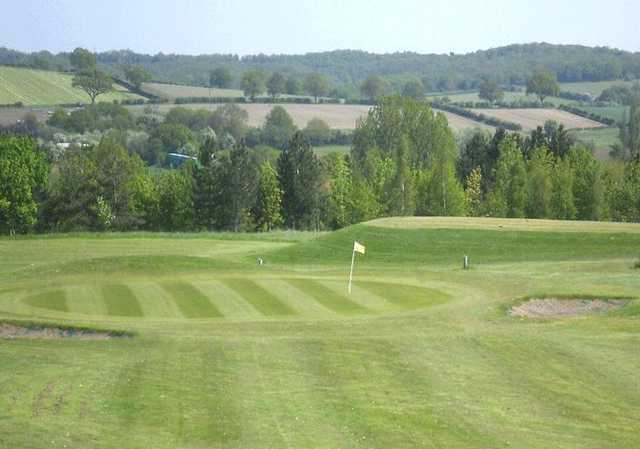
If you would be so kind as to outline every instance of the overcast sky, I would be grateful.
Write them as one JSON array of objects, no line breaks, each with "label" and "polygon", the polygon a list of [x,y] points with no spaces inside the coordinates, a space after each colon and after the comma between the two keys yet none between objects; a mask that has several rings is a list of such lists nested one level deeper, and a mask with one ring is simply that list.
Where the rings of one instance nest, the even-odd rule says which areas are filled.
[{"label": "overcast sky", "polygon": [[360,49],[378,53],[405,51],[424,53],[461,53],[516,43],[541,42],[610,46],[640,52],[640,0],[448,0],[444,1],[412,0],[107,0],[3,0],[0,22],[0,46],[29,51],[45,49],[58,52],[81,46],[96,51],[127,49],[145,53],[183,53],[188,54],[221,53],[247,54],[300,53],[340,49]]}]

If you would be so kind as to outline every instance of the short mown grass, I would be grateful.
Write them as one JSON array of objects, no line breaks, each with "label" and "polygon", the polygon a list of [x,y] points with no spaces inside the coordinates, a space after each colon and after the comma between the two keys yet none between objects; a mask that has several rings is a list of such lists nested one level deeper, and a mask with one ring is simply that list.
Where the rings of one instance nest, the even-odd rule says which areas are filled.
[{"label": "short mown grass", "polygon": [[[136,337],[105,339],[0,339],[0,448],[186,448],[412,449],[417,447],[553,449],[638,449],[640,300],[634,299],[619,310],[571,319],[545,320],[512,319],[505,310],[517,298],[552,296],[557,297],[638,298],[640,278],[634,266],[640,246],[640,225],[484,219],[397,219],[358,225],[335,232],[284,237],[282,233],[250,236],[109,234],[0,238],[0,320],[43,326],[106,329]],[[366,245],[366,254],[357,256],[352,295],[346,289],[354,239]],[[471,256],[473,270],[462,270],[462,255]]]}]

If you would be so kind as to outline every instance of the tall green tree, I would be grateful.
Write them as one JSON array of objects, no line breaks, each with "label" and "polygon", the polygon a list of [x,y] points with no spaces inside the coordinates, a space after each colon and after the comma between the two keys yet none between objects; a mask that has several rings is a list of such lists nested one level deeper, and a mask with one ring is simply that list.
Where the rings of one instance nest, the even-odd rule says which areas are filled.
[{"label": "tall green tree", "polygon": [[278,181],[278,173],[270,163],[267,161],[260,166],[260,171],[256,202],[253,210],[253,214],[257,230],[263,232],[270,231],[277,228],[283,224],[282,209],[282,197],[283,193]]},{"label": "tall green tree", "polygon": [[479,98],[483,99],[490,102],[490,103],[494,103],[502,101],[504,97],[504,92],[497,82],[492,79],[485,79],[480,83],[479,90]]},{"label": "tall green tree", "polygon": [[302,83],[296,76],[291,76],[287,78],[285,85],[285,92],[289,95],[301,95],[303,92],[303,88]]},{"label": "tall green tree", "polygon": [[279,182],[283,192],[283,217],[286,226],[293,229],[317,229],[319,225],[319,213],[320,169],[318,161],[310,145],[301,133],[297,132],[288,143],[278,158],[278,166]]},{"label": "tall green tree", "polygon": [[83,71],[95,68],[96,64],[96,58],[95,54],[84,48],[78,47],[69,55],[69,60],[73,68],[78,71]]},{"label": "tall green tree", "polygon": [[323,161],[327,164],[329,176],[329,181],[328,216],[326,220],[330,227],[334,229],[340,228],[352,224],[353,214],[353,195],[352,174],[348,163],[344,155],[333,153],[326,157]]},{"label": "tall green tree", "polygon": [[524,159],[515,137],[509,136],[500,145],[500,154],[495,171],[495,182],[488,196],[487,205],[488,211],[491,216],[514,218],[521,218],[525,217],[525,210],[527,203],[527,174]]},{"label": "tall green tree", "polygon": [[77,87],[85,91],[91,100],[91,104],[95,104],[95,101],[98,96],[111,91],[113,82],[111,76],[95,68],[91,68],[77,73],[72,80],[72,86]]},{"label": "tall green tree", "polygon": [[476,167],[470,172],[465,181],[466,186],[465,193],[468,213],[475,217],[480,216],[482,204],[482,172],[480,167]]},{"label": "tall green tree", "polygon": [[425,95],[425,89],[423,83],[418,79],[413,79],[406,82],[403,86],[402,91],[402,95],[408,97],[412,98],[416,100],[422,100]]},{"label": "tall green tree", "polygon": [[580,220],[598,220],[602,218],[604,205],[604,188],[601,170],[599,161],[595,158],[591,151],[583,147],[573,147],[567,155],[568,160],[574,175],[573,189],[573,193],[576,210],[576,218]]},{"label": "tall green tree", "polygon": [[214,88],[229,89],[232,85],[233,81],[233,77],[230,70],[227,67],[221,66],[212,70],[209,74],[209,87]]},{"label": "tall green tree", "polygon": [[193,179],[190,167],[187,166],[178,170],[171,170],[160,173],[157,178],[158,186],[159,203],[158,210],[159,216],[157,220],[159,224],[159,229],[167,231],[186,231],[194,228],[194,192]]},{"label": "tall green tree", "polygon": [[527,81],[526,95],[533,94],[537,95],[541,103],[543,103],[545,98],[551,96],[558,96],[560,89],[556,76],[553,72],[547,71],[538,71]]},{"label": "tall green tree", "polygon": [[286,81],[285,77],[279,72],[274,72],[269,78],[267,82],[267,90],[274,100],[281,94],[285,91],[285,87]]},{"label": "tall green tree", "polygon": [[125,68],[124,73],[127,80],[138,89],[140,89],[143,83],[148,82],[152,79],[151,73],[141,66],[129,66]]},{"label": "tall green tree", "polygon": [[553,219],[568,220],[575,219],[576,213],[576,209],[573,196],[573,189],[574,177],[572,169],[567,158],[557,159],[553,169],[552,178],[553,192],[551,202],[551,210]]},{"label": "tall green tree", "polygon": [[244,95],[254,101],[257,96],[261,94],[265,91],[265,82],[264,73],[259,70],[249,70],[243,75],[241,83],[241,87],[244,93]]},{"label": "tall green tree", "polygon": [[221,167],[223,179],[221,183],[221,211],[224,228],[236,232],[251,228],[250,217],[250,210],[254,207],[257,182],[257,172],[255,167],[251,162],[248,149],[242,140],[234,146],[229,153],[229,157],[224,159]]},{"label": "tall green tree", "polygon": [[269,114],[267,116],[262,130],[263,140],[267,144],[277,148],[282,148],[286,145],[297,130],[293,120],[284,107],[278,105],[273,107]]},{"label": "tall green tree", "polygon": [[554,158],[545,146],[532,151],[530,158],[527,162],[528,194],[526,213],[527,218],[550,218],[552,214],[553,187],[553,174]]},{"label": "tall green tree", "polygon": [[304,88],[306,93],[314,97],[316,103],[318,102],[318,98],[326,95],[329,91],[329,83],[327,79],[324,75],[317,73],[313,73],[308,75],[305,79],[304,84]]},{"label": "tall green tree", "polygon": [[25,233],[33,229],[38,217],[39,202],[45,189],[48,175],[48,166],[44,153],[38,149],[37,142],[31,138],[15,136],[0,136],[0,233]]},{"label": "tall green tree", "polygon": [[385,91],[387,87],[387,83],[382,77],[375,75],[371,75],[362,83],[360,88],[362,97],[371,100],[375,100],[384,95]]}]

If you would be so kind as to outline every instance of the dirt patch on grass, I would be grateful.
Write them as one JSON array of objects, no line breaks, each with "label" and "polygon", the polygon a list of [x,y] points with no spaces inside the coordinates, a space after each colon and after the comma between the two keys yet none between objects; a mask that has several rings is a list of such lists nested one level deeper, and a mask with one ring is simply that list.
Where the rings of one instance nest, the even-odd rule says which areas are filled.
[{"label": "dirt patch on grass", "polygon": [[133,336],[126,333],[111,331],[105,331],[77,328],[49,326],[26,326],[9,323],[0,323],[0,339],[41,339],[46,340],[65,339],[69,338],[87,340],[106,340],[114,338],[127,338]]},{"label": "dirt patch on grass", "polygon": [[535,318],[548,317],[579,316],[598,313],[619,309],[627,304],[629,300],[619,299],[612,300],[592,299],[566,299],[547,298],[543,299],[531,299],[519,305],[512,307],[510,311],[510,315],[514,316]]}]

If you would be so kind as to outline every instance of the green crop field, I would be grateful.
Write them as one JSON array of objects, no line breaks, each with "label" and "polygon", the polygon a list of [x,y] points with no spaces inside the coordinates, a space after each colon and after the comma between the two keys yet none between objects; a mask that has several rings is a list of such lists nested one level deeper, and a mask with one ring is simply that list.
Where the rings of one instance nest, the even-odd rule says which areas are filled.
[{"label": "green crop field", "polygon": [[[527,220],[410,218],[378,220],[329,233],[280,232],[261,234],[86,234],[0,238],[0,320],[134,332],[130,338],[90,339],[81,337],[13,338],[0,328],[0,448],[394,448],[555,448],[631,449],[640,447],[640,301],[632,299],[619,310],[577,317],[515,318],[507,312],[526,297],[636,298],[640,293],[640,270],[632,268],[640,253],[640,225]],[[357,256],[353,292],[348,295],[346,282],[354,239],[366,245],[366,254]],[[462,255],[470,255],[471,269],[462,270]]]},{"label": "green crop field", "polygon": [[[13,104],[21,101],[26,106],[43,105],[52,105],[72,103],[90,103],[90,98],[82,90],[72,87],[72,75],[64,73],[12,67],[0,66],[0,104]],[[123,90],[120,86],[114,85],[114,91],[110,93],[99,96],[97,101],[110,102],[114,100],[135,99],[140,97]]]},{"label": "green crop field", "polygon": [[629,112],[629,106],[581,106],[578,108],[587,112],[599,115],[603,117],[612,119],[616,121],[616,123],[627,123],[629,118],[628,114]]},{"label": "green crop field", "polygon": [[585,94],[590,94],[596,97],[600,95],[602,91],[610,87],[617,86],[630,86],[634,83],[633,81],[617,80],[611,81],[589,82],[564,83],[560,83],[561,90],[566,91]]},{"label": "green crop field", "polygon": [[323,145],[314,147],[314,152],[318,157],[322,157],[330,154],[335,153],[343,155],[349,153],[351,147],[348,145]]},{"label": "green crop field", "polygon": [[602,127],[598,128],[577,130],[570,130],[570,134],[578,141],[592,146],[603,154],[608,154],[608,151],[616,144],[620,144],[619,129],[615,127]]}]

